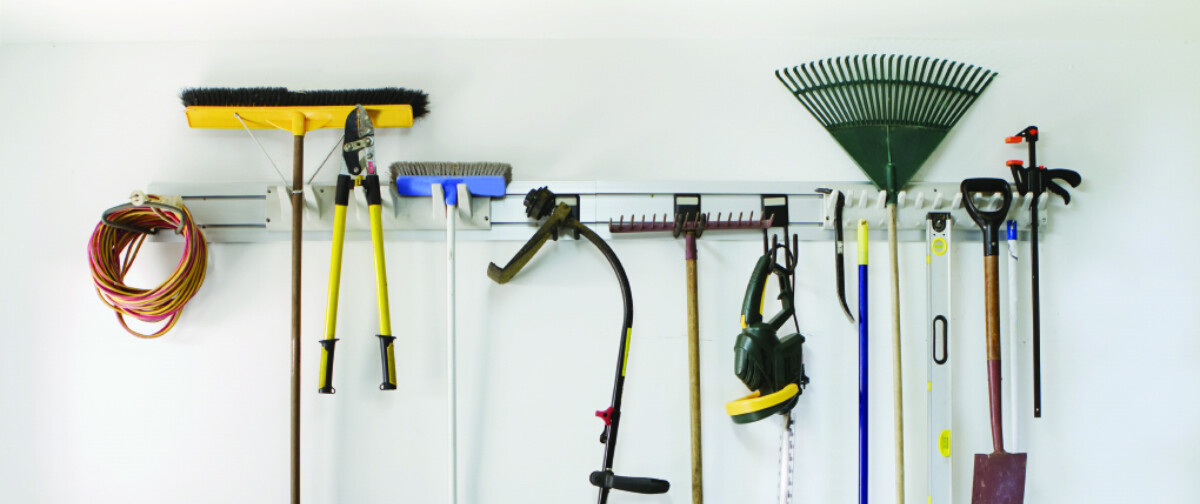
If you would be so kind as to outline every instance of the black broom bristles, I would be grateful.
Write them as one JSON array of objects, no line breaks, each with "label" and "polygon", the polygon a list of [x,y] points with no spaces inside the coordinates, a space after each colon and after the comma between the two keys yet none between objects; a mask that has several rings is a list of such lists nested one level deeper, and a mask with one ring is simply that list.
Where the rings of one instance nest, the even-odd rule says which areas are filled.
[{"label": "black broom bristles", "polygon": [[855,126],[878,125],[900,125],[948,129],[956,123],[979,95],[992,81],[997,73],[975,66],[936,58],[876,54],[839,57],[815,61],[775,72],[776,76],[814,117],[828,130]]},{"label": "black broom bristles", "polygon": [[184,106],[259,106],[263,107],[286,106],[333,106],[356,105],[400,105],[407,104],[412,107],[414,119],[422,117],[428,113],[428,95],[422,91],[395,87],[363,89],[292,91],[282,87],[221,88],[190,88],[182,91],[180,97]]}]

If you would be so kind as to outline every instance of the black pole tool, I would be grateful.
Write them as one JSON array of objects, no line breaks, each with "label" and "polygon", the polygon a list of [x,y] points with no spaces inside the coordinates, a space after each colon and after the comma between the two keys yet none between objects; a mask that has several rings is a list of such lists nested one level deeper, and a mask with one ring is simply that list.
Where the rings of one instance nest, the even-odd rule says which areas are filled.
[{"label": "black pole tool", "polygon": [[817,188],[816,192],[835,198],[835,208],[834,219],[835,235],[836,285],[838,297],[844,312],[850,322],[854,323],[854,318],[847,304],[845,294],[843,215],[845,203],[845,196],[843,192],[826,188]]},{"label": "black pole tool", "polygon": [[1029,166],[1025,167],[1020,160],[1011,160],[1006,163],[1010,167],[1019,195],[1032,194],[1030,206],[1031,280],[1032,288],[1032,333],[1034,418],[1041,418],[1040,330],[1039,260],[1038,245],[1038,201],[1043,192],[1048,191],[1061,196],[1065,204],[1070,204],[1070,194],[1054,180],[1061,180],[1076,188],[1081,182],[1081,176],[1075,171],[1064,169],[1050,169],[1037,165],[1036,154],[1036,144],[1039,138],[1038,127],[1030,125],[1016,135],[1006,138],[1006,143],[1028,143]]},{"label": "black pole tool", "polygon": [[555,204],[556,197],[546,186],[530,191],[524,201],[527,215],[534,220],[547,219],[504,268],[499,267],[494,263],[489,264],[487,276],[499,284],[507,283],[524,267],[548,240],[558,238],[560,231],[570,231],[577,237],[581,235],[597,247],[608,261],[616,274],[623,298],[624,313],[619,345],[611,407],[596,412],[596,416],[604,420],[605,426],[599,441],[605,445],[605,452],[601,470],[590,473],[590,483],[599,488],[598,504],[606,504],[610,489],[647,494],[662,494],[669,490],[669,481],[651,478],[616,476],[612,470],[621,415],[621,406],[632,327],[633,311],[631,290],[625,270],[612,249],[591,229],[579,221],[573,212],[571,206],[564,203]]}]

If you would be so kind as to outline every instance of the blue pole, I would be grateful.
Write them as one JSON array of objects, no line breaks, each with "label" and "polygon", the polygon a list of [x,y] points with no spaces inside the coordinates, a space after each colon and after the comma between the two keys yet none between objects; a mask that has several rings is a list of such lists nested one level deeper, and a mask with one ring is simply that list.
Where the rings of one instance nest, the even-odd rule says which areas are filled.
[{"label": "blue pole", "polygon": [[859,504],[866,504],[868,495],[867,487],[868,481],[868,468],[867,464],[868,450],[868,433],[867,429],[868,407],[868,312],[868,265],[868,228],[866,220],[860,220],[858,226],[858,238],[859,260],[858,272],[859,286],[858,290],[859,328],[859,415],[858,446]]}]

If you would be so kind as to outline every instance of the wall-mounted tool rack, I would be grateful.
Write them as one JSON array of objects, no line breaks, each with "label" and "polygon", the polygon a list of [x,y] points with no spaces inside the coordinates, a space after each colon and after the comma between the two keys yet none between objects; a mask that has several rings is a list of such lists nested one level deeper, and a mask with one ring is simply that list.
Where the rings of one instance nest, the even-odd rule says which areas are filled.
[{"label": "wall-mounted tool rack", "polygon": [[[530,189],[544,186],[579,207],[580,220],[606,239],[612,238],[608,224],[633,214],[648,221],[668,219],[675,212],[675,194],[700,194],[703,199],[703,211],[711,219],[752,219],[751,212],[761,212],[763,195],[787,195],[789,212],[787,222],[801,241],[829,241],[833,224],[833,199],[815,191],[822,187],[845,192],[844,227],[856,227],[859,219],[866,219],[872,229],[885,229],[885,194],[869,183],[791,182],[609,182],[575,181],[558,182],[514,181],[508,187],[506,197],[491,199],[465,197],[471,202],[460,211],[459,240],[526,240],[534,225],[526,216],[523,201]],[[161,183],[150,185],[148,192],[161,195],[181,195],[196,221],[202,226],[210,242],[219,243],[278,241],[289,238],[291,206],[286,188],[264,184],[183,184]],[[951,212],[954,224],[966,239],[980,239],[962,204],[957,182],[949,183],[912,183],[898,195],[898,222],[901,241],[924,241],[926,214],[931,211]],[[386,240],[441,240],[445,236],[440,202],[436,215],[431,208],[430,197],[400,197],[392,187],[384,197],[383,222]],[[304,240],[329,240],[332,227],[333,185],[314,185],[305,187]],[[347,238],[353,240],[368,239],[366,201],[350,200]],[[1009,215],[1027,230],[1029,197],[1016,197]],[[762,240],[760,231],[734,231],[714,234],[709,240]],[[1040,225],[1044,228],[1048,223],[1048,192],[1038,201]],[[623,234],[620,239],[648,239],[645,235]],[[155,239],[174,240],[166,232]]]}]

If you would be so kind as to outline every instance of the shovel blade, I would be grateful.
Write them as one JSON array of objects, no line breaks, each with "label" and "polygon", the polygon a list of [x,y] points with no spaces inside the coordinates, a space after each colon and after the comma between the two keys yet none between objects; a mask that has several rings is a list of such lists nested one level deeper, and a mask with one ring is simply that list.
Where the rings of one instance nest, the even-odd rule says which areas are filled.
[{"label": "shovel blade", "polygon": [[975,454],[974,479],[971,504],[1023,504],[1026,476],[1027,453],[1008,453],[1000,451],[989,454]]}]

